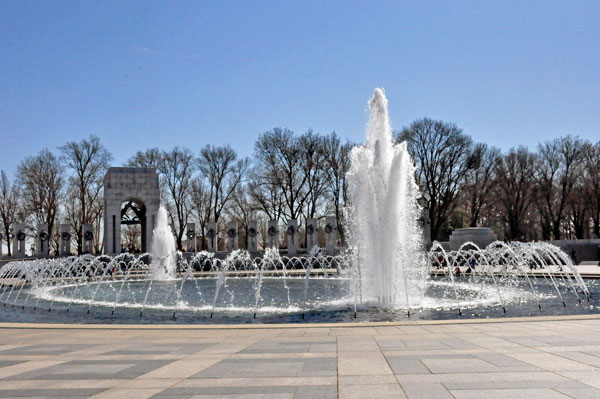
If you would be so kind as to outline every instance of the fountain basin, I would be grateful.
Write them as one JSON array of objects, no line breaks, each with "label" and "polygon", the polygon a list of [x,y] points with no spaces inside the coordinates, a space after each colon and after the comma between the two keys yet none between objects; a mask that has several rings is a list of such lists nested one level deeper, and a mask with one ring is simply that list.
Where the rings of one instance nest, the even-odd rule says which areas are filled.
[{"label": "fountain basin", "polygon": [[[305,282],[303,278],[265,278],[261,289],[265,294],[255,309],[255,278],[228,277],[228,287],[221,292],[213,307],[216,278],[201,278],[196,281],[178,279],[153,282],[154,293],[144,306],[143,301],[149,280],[130,281],[128,289],[115,301],[121,281],[93,282],[86,284],[70,284],[48,287],[31,297],[28,287],[4,300],[0,310],[0,319],[5,322],[75,323],[159,324],[268,323],[304,323],[372,321],[435,320],[445,319],[592,314],[600,313],[600,280],[586,280],[592,299],[580,301],[570,294],[567,286],[560,288],[567,299],[565,307],[557,297],[553,285],[540,278],[537,282],[537,297],[531,294],[524,279],[504,292],[506,313],[489,278],[474,279],[469,276],[457,277],[456,283],[462,312],[459,314],[451,284],[445,276],[432,277],[424,290],[425,296],[418,306],[410,306],[410,318],[406,306],[385,306],[374,301],[357,305],[355,316],[354,300],[346,295],[351,280],[340,278],[316,278],[312,280],[304,300]],[[179,301],[175,293],[182,283],[183,287]],[[74,290],[78,291],[77,298],[73,299]]]}]

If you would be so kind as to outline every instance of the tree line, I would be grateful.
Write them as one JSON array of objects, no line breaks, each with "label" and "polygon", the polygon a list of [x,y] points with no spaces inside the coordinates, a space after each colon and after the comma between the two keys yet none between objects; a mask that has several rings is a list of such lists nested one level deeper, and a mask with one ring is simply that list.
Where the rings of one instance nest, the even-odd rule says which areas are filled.
[{"label": "tree line", "polygon": [[463,227],[490,226],[505,240],[550,240],[600,238],[600,142],[594,143],[570,135],[540,143],[534,151],[522,146],[512,148],[504,153],[483,143],[476,143],[455,124],[423,118],[414,122],[397,133],[397,141],[406,140],[417,167],[417,179],[429,210],[433,239],[442,240],[447,238],[452,229]]},{"label": "tree line", "polygon": [[[510,240],[544,240],[600,237],[600,144],[569,136],[542,142],[533,151],[521,146],[504,152],[483,143],[476,143],[455,124],[423,118],[396,132],[395,140],[406,141],[416,166],[416,179],[421,188],[423,205],[428,207],[432,240],[446,240],[453,229],[463,227],[492,226],[502,239]],[[134,153],[123,166],[156,168],[159,174],[162,202],[168,211],[178,247],[182,249],[187,224],[195,221],[202,244],[210,222],[236,221],[243,227],[251,220],[258,220],[260,226],[265,226],[267,220],[299,219],[301,226],[308,219],[335,215],[340,224],[344,224],[344,209],[349,203],[346,173],[350,166],[349,155],[354,144],[342,141],[336,133],[320,134],[310,130],[300,135],[281,127],[259,134],[252,158],[240,157],[229,145],[219,146],[208,145],[196,151],[180,147],[167,150],[152,148]],[[32,232],[38,224],[48,224],[54,250],[58,247],[58,223],[69,223],[76,234],[77,250],[81,253],[83,224],[93,224],[97,253],[102,250],[103,178],[114,157],[96,135],[79,141],[71,141],[53,151],[46,149],[21,161],[12,180],[4,171],[0,171],[0,222],[7,238],[15,223],[25,223]],[[124,247],[134,244],[139,237],[139,230],[123,226]],[[341,241],[345,232],[340,228]]]}]

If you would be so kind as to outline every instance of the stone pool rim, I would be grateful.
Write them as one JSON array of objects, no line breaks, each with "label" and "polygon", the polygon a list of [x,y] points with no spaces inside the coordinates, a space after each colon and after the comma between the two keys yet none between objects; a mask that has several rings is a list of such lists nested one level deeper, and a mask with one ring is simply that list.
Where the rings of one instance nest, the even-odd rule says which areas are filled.
[{"label": "stone pool rim", "polygon": [[91,324],[37,323],[0,323],[0,329],[31,329],[80,330],[208,330],[246,330],[267,329],[271,330],[284,329],[313,329],[318,328],[322,329],[341,328],[362,328],[408,326],[445,325],[476,324],[498,324],[505,323],[563,321],[570,320],[600,320],[600,314],[580,315],[536,316],[518,317],[503,317],[479,319],[426,320],[402,321],[364,322],[287,324],[283,323],[275,324],[204,324],[193,325],[135,324]]}]

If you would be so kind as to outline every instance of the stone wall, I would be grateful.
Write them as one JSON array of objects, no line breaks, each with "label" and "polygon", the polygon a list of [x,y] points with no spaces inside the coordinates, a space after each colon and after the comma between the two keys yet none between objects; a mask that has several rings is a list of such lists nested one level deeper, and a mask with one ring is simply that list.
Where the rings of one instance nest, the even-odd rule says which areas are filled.
[{"label": "stone wall", "polygon": [[449,246],[450,250],[458,250],[460,246],[467,242],[473,242],[480,248],[484,248],[491,243],[497,240],[496,234],[489,228],[485,227],[477,227],[473,228],[463,228],[454,230],[451,235],[449,241]]},{"label": "stone wall", "polygon": [[572,256],[572,252],[574,249],[577,262],[592,261],[599,261],[598,252],[600,245],[600,239],[582,239],[578,240],[558,240],[546,241],[549,243],[557,246],[570,256]]}]

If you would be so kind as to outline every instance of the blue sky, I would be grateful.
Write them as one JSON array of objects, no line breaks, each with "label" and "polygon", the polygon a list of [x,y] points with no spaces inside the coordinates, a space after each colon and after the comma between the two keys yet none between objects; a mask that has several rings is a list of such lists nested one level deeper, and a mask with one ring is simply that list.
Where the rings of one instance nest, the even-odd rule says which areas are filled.
[{"label": "blue sky", "polygon": [[240,1],[189,2],[175,1],[4,1],[0,2],[0,168],[12,173],[20,160],[46,147],[54,150],[65,142],[96,133],[113,153],[118,166],[137,150],[153,147],[187,146],[197,153],[205,144],[230,144],[243,155],[251,155],[257,135],[278,125],[301,133],[309,128],[325,133],[334,131],[351,141],[362,141],[367,120],[367,102],[376,86],[386,88],[393,127],[398,129],[423,116],[454,122],[475,139],[506,149],[521,144],[533,147],[540,141],[568,134],[600,141],[600,1],[500,1],[439,2]]}]

